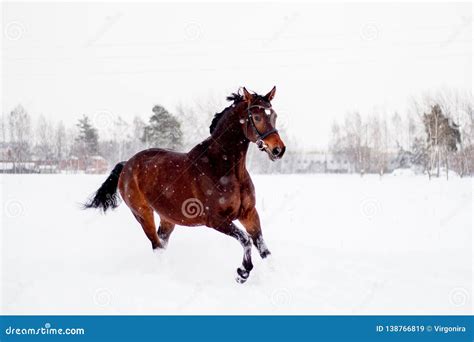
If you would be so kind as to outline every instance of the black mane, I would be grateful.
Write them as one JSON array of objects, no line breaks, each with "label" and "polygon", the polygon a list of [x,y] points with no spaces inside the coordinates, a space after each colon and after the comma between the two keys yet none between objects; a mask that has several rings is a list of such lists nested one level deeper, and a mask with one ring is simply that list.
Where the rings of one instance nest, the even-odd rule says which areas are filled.
[{"label": "black mane", "polygon": [[218,123],[222,117],[225,112],[239,103],[243,101],[243,95],[240,94],[240,90],[226,97],[227,102],[228,101],[232,101],[233,102],[231,106],[226,107],[223,111],[220,112],[215,114],[210,126],[210,133],[212,134],[214,131]]},{"label": "black mane", "polygon": [[[227,102],[228,101],[232,101],[233,102],[231,106],[226,107],[222,112],[218,113],[215,114],[210,126],[210,133],[212,134],[214,131],[218,123],[222,117],[225,112],[231,108],[235,107],[237,104],[241,103],[244,99],[243,95],[241,93],[240,88],[238,91],[226,97]],[[264,96],[259,95],[253,92],[252,95],[253,95],[257,98],[267,101]]]}]

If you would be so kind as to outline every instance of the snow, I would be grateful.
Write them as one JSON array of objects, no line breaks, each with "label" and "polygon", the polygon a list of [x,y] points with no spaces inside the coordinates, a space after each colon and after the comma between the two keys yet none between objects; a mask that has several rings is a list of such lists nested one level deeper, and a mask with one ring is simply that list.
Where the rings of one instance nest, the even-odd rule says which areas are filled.
[{"label": "snow", "polygon": [[408,168],[399,168],[401,169],[396,169],[390,174],[393,176],[415,176],[416,174],[412,169]]},{"label": "snow", "polygon": [[242,262],[242,248],[237,241],[205,227],[176,227],[166,251],[154,254],[147,239],[125,204],[105,216],[96,211],[81,211],[78,205],[102,183],[107,175],[4,175],[0,177],[2,200],[2,301],[2,314],[471,314],[472,262],[472,182],[470,178],[437,179],[401,174],[396,177],[345,175],[270,175],[253,177],[257,193],[257,203],[266,242],[272,253],[271,260],[261,260],[253,248],[254,268],[246,284],[236,284],[236,269]]}]

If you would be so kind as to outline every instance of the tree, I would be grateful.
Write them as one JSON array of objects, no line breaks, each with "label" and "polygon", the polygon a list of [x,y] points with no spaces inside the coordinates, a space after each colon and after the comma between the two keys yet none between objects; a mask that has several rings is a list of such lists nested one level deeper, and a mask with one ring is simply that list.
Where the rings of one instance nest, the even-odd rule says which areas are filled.
[{"label": "tree", "polygon": [[344,152],[356,171],[363,175],[365,172],[364,165],[365,167],[365,155],[364,151],[366,150],[363,145],[363,138],[366,137],[366,131],[363,126],[361,115],[357,112],[346,114],[344,125]]},{"label": "tree", "polygon": [[85,114],[76,124],[78,130],[78,134],[75,141],[75,151],[78,155],[80,157],[87,159],[91,156],[98,154],[99,150],[99,138],[97,129],[93,127],[89,119]]},{"label": "tree", "polygon": [[144,148],[144,144],[142,140],[142,139],[146,125],[146,123],[139,116],[135,116],[132,123],[132,134],[130,144],[130,156],[138,152]]},{"label": "tree", "polygon": [[64,159],[67,153],[67,147],[66,130],[63,122],[59,121],[56,127],[54,135],[54,158],[58,161]]},{"label": "tree", "polygon": [[437,167],[437,175],[439,178],[440,170],[440,165],[442,155],[445,162],[447,176],[448,174],[448,153],[457,151],[457,145],[461,143],[461,137],[458,125],[444,115],[440,105],[436,104],[431,107],[430,113],[424,113],[423,120],[427,137],[427,146],[430,153],[430,161],[429,174],[431,177],[431,171],[436,161]]},{"label": "tree", "polygon": [[402,137],[403,133],[402,124],[402,120],[400,116],[396,111],[392,116],[391,121],[393,130],[392,134],[393,140],[394,138],[393,145],[397,147],[399,147],[398,148],[402,146],[403,139]]},{"label": "tree", "polygon": [[423,139],[418,137],[414,137],[411,148],[412,152],[411,160],[410,161],[412,165],[417,166],[422,168],[423,172],[428,172],[429,166],[429,153],[427,145]]},{"label": "tree", "polygon": [[182,147],[182,135],[181,126],[178,120],[163,107],[159,105],[155,105],[152,109],[153,113],[149,120],[149,124],[144,129],[142,140],[146,145],[163,148],[178,149]]},{"label": "tree", "polygon": [[54,154],[54,139],[53,141],[54,131],[51,123],[47,121],[43,115],[39,115],[36,126],[36,144],[35,149],[36,153],[40,160],[45,161],[52,161]]},{"label": "tree", "polygon": [[1,117],[0,128],[0,139],[2,143],[5,143],[7,140],[7,129],[8,131],[7,115],[3,113],[2,113]]},{"label": "tree", "polygon": [[383,134],[382,125],[378,116],[379,115],[374,115],[371,117],[369,117],[369,141],[370,141],[369,145],[371,152],[371,160],[373,167],[374,171],[378,172],[382,176],[385,171],[387,166],[385,157],[386,153],[385,145],[383,141]]},{"label": "tree", "polygon": [[11,160],[14,162],[23,162],[28,160],[31,156],[31,120],[29,115],[22,105],[18,105],[17,107],[10,112],[9,119],[9,128],[11,148]]}]

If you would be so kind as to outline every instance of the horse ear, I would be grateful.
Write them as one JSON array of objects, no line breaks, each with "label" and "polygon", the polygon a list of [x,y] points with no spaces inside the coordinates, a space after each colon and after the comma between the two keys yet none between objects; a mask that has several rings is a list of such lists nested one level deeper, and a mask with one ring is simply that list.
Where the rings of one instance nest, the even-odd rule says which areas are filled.
[{"label": "horse ear", "polygon": [[245,101],[247,102],[251,102],[252,98],[252,96],[250,92],[249,93],[245,87],[243,87],[243,96]]},{"label": "horse ear", "polygon": [[266,95],[265,94],[265,98],[269,101],[272,101],[275,95],[276,90],[276,86],[274,86],[270,92]]}]

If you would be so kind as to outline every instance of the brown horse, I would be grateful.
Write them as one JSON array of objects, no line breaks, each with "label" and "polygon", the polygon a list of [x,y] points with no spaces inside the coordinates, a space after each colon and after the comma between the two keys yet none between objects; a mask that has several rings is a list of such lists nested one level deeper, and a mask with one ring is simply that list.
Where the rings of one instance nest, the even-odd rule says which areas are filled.
[{"label": "brown horse", "polygon": [[[106,210],[117,206],[117,186],[123,199],[141,225],[154,250],[165,247],[175,225],[194,226],[205,225],[238,240],[244,248],[243,265],[237,269],[237,281],[241,283],[246,281],[253,267],[251,257],[251,247],[252,241],[263,259],[270,254],[263,239],[259,217],[255,205],[255,189],[246,167],[246,156],[250,141],[256,143],[260,150],[265,151],[272,161],[281,158],[285,151],[285,146],[275,127],[276,114],[271,105],[276,87],[264,96],[249,92],[243,87],[243,94],[234,93],[226,99],[234,103],[215,116],[210,127],[211,136],[194,147],[187,153],[180,153],[157,148],[150,149],[139,152],[126,162],[117,164],[108,178],[85,207]],[[155,226],[154,211],[161,217],[158,232]],[[239,229],[232,221],[239,220],[245,228],[248,234]]]}]

